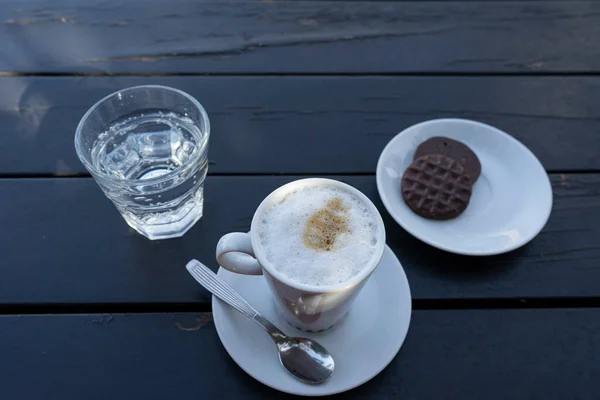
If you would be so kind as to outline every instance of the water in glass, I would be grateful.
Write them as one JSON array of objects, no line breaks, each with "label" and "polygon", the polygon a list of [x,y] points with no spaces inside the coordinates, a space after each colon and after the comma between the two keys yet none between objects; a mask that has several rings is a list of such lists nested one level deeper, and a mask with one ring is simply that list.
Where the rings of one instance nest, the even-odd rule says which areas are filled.
[{"label": "water in glass", "polygon": [[192,226],[202,216],[203,204],[203,186],[208,164],[207,156],[208,136],[190,118],[172,111],[151,111],[145,110],[113,123],[107,130],[99,134],[91,149],[91,161],[95,170],[101,173],[94,177],[99,183],[130,225],[152,239],[179,236]]}]

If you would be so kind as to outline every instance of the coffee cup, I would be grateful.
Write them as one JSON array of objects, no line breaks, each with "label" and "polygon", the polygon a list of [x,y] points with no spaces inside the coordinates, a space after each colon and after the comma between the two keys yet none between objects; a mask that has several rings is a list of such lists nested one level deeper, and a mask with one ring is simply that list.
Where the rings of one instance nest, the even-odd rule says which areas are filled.
[{"label": "coffee cup", "polygon": [[263,275],[272,293],[278,312],[292,326],[305,331],[322,331],[335,325],[347,314],[353,302],[381,260],[385,245],[385,228],[381,217],[376,207],[363,193],[351,186],[335,180],[320,178],[309,178],[294,181],[280,187],[268,195],[260,204],[253,216],[250,232],[234,232],[224,235],[217,244],[216,257],[220,266],[232,272],[249,275]]}]

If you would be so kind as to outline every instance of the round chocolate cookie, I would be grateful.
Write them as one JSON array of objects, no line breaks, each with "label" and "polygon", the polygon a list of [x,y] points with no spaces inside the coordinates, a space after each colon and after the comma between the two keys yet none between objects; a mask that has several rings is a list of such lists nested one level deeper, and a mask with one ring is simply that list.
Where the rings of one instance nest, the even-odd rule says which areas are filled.
[{"label": "round chocolate cookie", "polygon": [[428,219],[445,220],[457,217],[468,207],[472,192],[472,180],[466,172],[464,167],[455,160],[446,156],[437,154],[430,154],[418,158],[405,170],[401,182],[401,190],[404,201],[415,213]]},{"label": "round chocolate cookie", "polygon": [[476,154],[467,146],[465,144],[450,138],[438,136],[439,137],[433,137],[421,143],[417,148],[415,152],[414,159],[430,154],[440,154],[454,159],[465,168],[465,169],[474,184],[480,175],[481,171],[481,164]]}]

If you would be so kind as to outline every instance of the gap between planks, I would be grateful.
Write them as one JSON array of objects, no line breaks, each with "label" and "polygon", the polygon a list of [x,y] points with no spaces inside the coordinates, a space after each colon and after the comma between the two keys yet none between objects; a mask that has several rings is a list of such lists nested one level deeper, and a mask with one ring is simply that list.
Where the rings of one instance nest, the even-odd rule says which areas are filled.
[{"label": "gap between planks", "polygon": [[[193,312],[197,313],[212,312],[211,303],[144,303],[72,304],[58,303],[56,304],[8,304],[0,305],[0,315],[32,315],[55,314],[59,315],[70,314],[137,314],[160,313],[186,313]],[[413,299],[411,308],[416,311],[437,310],[448,310],[535,309],[562,309],[585,308],[600,308],[600,297],[566,298],[515,298],[505,299],[483,298],[457,299]]]},{"label": "gap between planks", "polygon": [[[344,172],[340,173],[322,172],[292,172],[270,173],[258,173],[252,172],[248,173],[240,172],[228,172],[212,173],[208,172],[208,177],[268,177],[291,176],[306,177],[329,176],[333,177],[356,176],[375,176],[375,172]],[[0,180],[23,179],[90,179],[91,175],[82,173],[66,174],[41,173],[35,174],[4,174],[0,173]],[[547,174],[552,175],[599,174],[600,170],[592,169],[587,170],[546,170]]]},{"label": "gap between planks", "polygon": [[575,71],[519,71],[497,72],[475,71],[414,71],[392,72],[287,72],[208,72],[199,73],[195,72],[76,72],[54,72],[38,71],[34,72],[0,71],[0,77],[54,77],[58,78],[65,77],[203,77],[290,77],[405,77],[600,77],[600,71]]}]

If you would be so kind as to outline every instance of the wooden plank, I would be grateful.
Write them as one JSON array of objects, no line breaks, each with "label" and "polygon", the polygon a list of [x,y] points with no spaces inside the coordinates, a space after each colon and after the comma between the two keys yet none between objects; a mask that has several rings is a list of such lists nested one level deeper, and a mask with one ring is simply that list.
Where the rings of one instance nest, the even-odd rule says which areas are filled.
[{"label": "wooden plank", "polygon": [[139,0],[125,2],[89,0],[83,6],[79,0],[39,0],[31,1],[5,0],[0,9],[0,36],[4,38],[0,71],[115,73],[119,72],[224,73],[308,73],[517,72],[600,72],[600,4],[594,1],[498,2],[449,1],[441,2],[425,2],[261,1],[243,2],[228,0],[210,2],[189,0],[147,2]]},{"label": "wooden plank", "polygon": [[[92,315],[8,316],[0,317],[0,385],[3,398],[50,399],[154,399],[200,397],[208,399],[277,399],[289,397],[257,382],[238,367],[221,346],[209,314],[141,314],[135,315]],[[600,395],[600,365],[594,355],[600,351],[600,321],[597,317],[599,309],[417,311],[413,313],[410,330],[401,351],[386,369],[363,386],[332,398],[345,399],[475,399],[502,400],[510,398],[577,399],[597,399]]]},{"label": "wooden plank", "polygon": [[[190,259],[196,258],[217,269],[214,250],[218,239],[229,231],[248,231],[254,210],[268,193],[296,177],[208,177],[206,184],[205,215],[182,239],[152,242],[137,234],[122,221],[116,210],[90,178],[0,180],[0,245],[0,305],[50,305],[139,304],[206,304],[211,298],[188,274],[183,265]],[[564,299],[600,297],[600,247],[597,239],[600,235],[600,174],[552,175],[554,197],[553,214],[542,233],[523,248],[505,255],[476,258],[453,255],[431,248],[409,235],[394,222],[382,206],[377,190],[374,176],[339,176],[335,177],[356,187],[372,199],[381,211],[386,225],[387,242],[402,262],[410,282],[414,300],[459,299]]]},{"label": "wooden plank", "polygon": [[77,124],[87,109],[104,96],[120,88],[144,84],[159,84],[176,87],[188,92],[204,104],[210,115],[212,128],[209,173],[374,173],[379,155],[390,139],[404,128],[427,119],[446,117],[469,118],[492,124],[510,133],[530,148],[549,171],[600,170],[600,159],[597,154],[600,143],[600,120],[595,105],[600,103],[600,78],[595,77],[189,77],[31,78],[0,78],[0,120],[0,174],[78,174],[86,172],[74,152],[73,137]]}]

